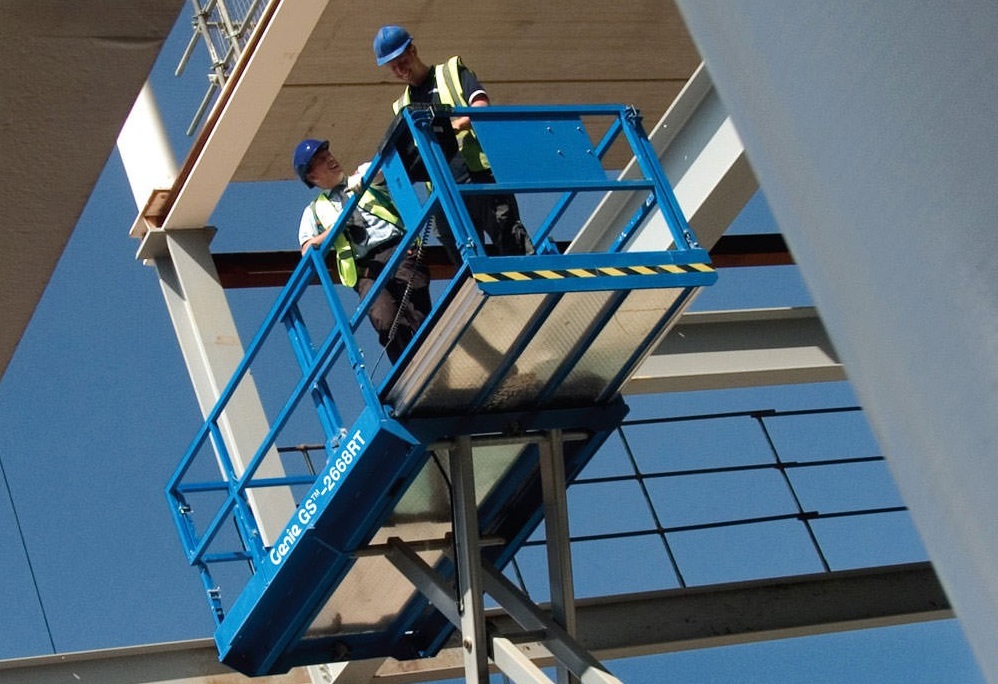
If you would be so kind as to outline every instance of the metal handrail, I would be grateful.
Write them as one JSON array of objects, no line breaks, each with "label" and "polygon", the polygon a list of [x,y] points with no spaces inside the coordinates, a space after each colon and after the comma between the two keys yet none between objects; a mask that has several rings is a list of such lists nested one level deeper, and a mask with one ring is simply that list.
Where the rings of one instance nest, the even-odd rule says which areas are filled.
[{"label": "metal handrail", "polygon": [[207,75],[209,85],[186,131],[187,136],[193,135],[218,94],[227,81],[265,10],[269,0],[210,0],[204,4],[199,0],[190,0],[193,11],[191,36],[175,70],[175,76],[180,77],[188,65],[199,41],[206,47],[211,69]]}]

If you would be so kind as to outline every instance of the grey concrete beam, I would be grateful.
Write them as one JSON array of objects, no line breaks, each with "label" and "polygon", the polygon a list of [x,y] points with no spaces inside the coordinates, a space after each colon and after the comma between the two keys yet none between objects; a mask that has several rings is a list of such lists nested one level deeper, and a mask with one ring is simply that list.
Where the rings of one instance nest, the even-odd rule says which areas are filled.
[{"label": "grey concrete beam", "polygon": [[[601,661],[638,656],[909,623],[954,617],[945,594],[928,562],[903,565],[654,592],[581,600],[578,604],[578,641]],[[460,655],[456,648],[446,649],[433,659],[401,663],[387,661],[378,672],[376,681],[388,684],[409,684],[460,676]],[[521,643],[517,644],[542,668],[553,664],[554,660],[541,644]],[[504,616],[490,619],[496,633],[512,633],[518,628],[511,618]]]},{"label": "grey concrete beam", "polygon": [[636,394],[717,389],[846,380],[845,371],[814,307],[785,308],[686,313],[658,348],[639,368],[624,388],[624,394]]}]

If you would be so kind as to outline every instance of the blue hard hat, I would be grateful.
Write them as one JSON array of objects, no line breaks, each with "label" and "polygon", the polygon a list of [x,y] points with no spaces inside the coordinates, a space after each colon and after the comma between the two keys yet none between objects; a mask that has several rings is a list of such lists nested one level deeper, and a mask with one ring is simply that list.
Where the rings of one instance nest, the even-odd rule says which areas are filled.
[{"label": "blue hard hat", "polygon": [[307,176],[310,164],[315,155],[321,150],[328,148],[329,141],[313,139],[305,139],[300,142],[295,149],[293,157],[293,166],[296,173],[301,180],[310,188],[315,187],[313,183],[308,180]]},{"label": "blue hard hat", "polygon": [[384,65],[401,55],[412,42],[412,37],[404,27],[389,25],[380,28],[376,34],[373,43],[373,48],[377,63],[379,67]]}]

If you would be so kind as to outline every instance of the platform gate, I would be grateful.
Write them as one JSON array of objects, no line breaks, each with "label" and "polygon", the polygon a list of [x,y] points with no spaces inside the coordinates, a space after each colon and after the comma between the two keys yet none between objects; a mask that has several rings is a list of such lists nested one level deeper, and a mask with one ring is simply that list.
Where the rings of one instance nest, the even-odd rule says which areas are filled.
[{"label": "platform gate", "polygon": [[[634,109],[616,105],[589,106],[456,108],[411,106],[398,114],[365,175],[364,188],[381,172],[406,226],[403,246],[416,248],[434,214],[452,228],[462,254],[456,274],[441,292],[427,321],[396,364],[378,378],[370,364],[381,349],[361,349],[356,335],[376,294],[406,250],[398,249],[373,290],[348,314],[325,259],[333,239],[303,256],[168,484],[166,494],[189,562],[200,574],[217,626],[215,637],[222,662],[250,676],[277,673],[302,665],[386,657],[405,659],[433,656],[457,635],[464,647],[469,682],[486,676],[489,659],[517,681],[536,681],[544,676],[512,646],[517,636],[487,633],[482,598],[486,592],[556,657],[560,668],[585,681],[616,681],[571,638],[574,621],[564,491],[627,412],[619,391],[639,363],[652,351],[699,289],[717,278],[681,213]],[[272,417],[244,470],[235,468],[224,422],[263,345],[283,326],[301,374]],[[461,198],[472,193],[539,194],[549,203],[546,218],[530,231],[538,253],[530,256],[493,256],[474,231]],[[501,573],[542,519],[547,524],[554,618],[539,611]],[[294,412],[310,403],[322,428],[325,460],[314,472],[291,473],[267,466]],[[575,242],[559,254],[555,236],[574,238],[596,202],[637,193],[639,208],[614,225],[610,244],[582,252]],[[449,118],[469,115],[498,181],[493,184],[456,183],[452,169],[459,153]],[[317,282],[330,320],[319,332],[311,327],[299,304]],[[266,495],[286,492],[293,505],[276,513],[283,522],[274,530],[265,530]],[[345,418],[339,397],[348,385],[360,397],[353,415]],[[637,173],[611,173],[605,160],[621,165],[633,157]],[[626,251],[643,230],[641,245],[655,244],[656,251]],[[587,196],[590,209],[582,218],[572,207]],[[249,576],[227,586],[235,564]],[[346,205],[343,218],[357,208],[357,194]]]}]

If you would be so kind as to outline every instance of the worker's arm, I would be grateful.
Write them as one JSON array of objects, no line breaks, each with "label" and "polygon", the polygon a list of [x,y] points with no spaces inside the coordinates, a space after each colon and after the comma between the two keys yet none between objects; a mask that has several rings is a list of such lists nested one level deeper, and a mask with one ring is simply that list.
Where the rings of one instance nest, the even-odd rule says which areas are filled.
[{"label": "worker's arm", "polygon": [[[329,231],[323,231],[314,210],[314,204],[310,204],[303,210],[299,225],[298,238],[303,256],[311,247],[321,245],[329,235]],[[335,215],[328,220],[335,221]]]},{"label": "worker's arm", "polygon": [[[488,95],[484,87],[479,81],[476,75],[469,69],[462,65],[460,71],[461,88],[468,98],[469,105],[473,107],[481,107],[488,106],[490,102]],[[453,129],[457,131],[469,130],[471,127],[471,122],[470,117],[457,117],[451,120]]]},{"label": "worker's arm", "polygon": [[[347,190],[351,192],[357,192],[361,187],[363,178],[370,166],[370,162],[364,162],[358,166],[357,170],[347,179]],[[385,180],[382,171],[379,170],[371,180],[371,185],[385,185]]]},{"label": "worker's arm", "polygon": [[[471,119],[467,116],[450,119],[455,131],[470,129],[471,125]],[[490,105],[488,98],[483,93],[470,104],[471,107],[482,107]]]},{"label": "worker's arm", "polygon": [[301,253],[304,255],[310,248],[314,247],[318,248],[332,233],[332,231],[324,231],[324,232],[310,238],[301,245]]}]

